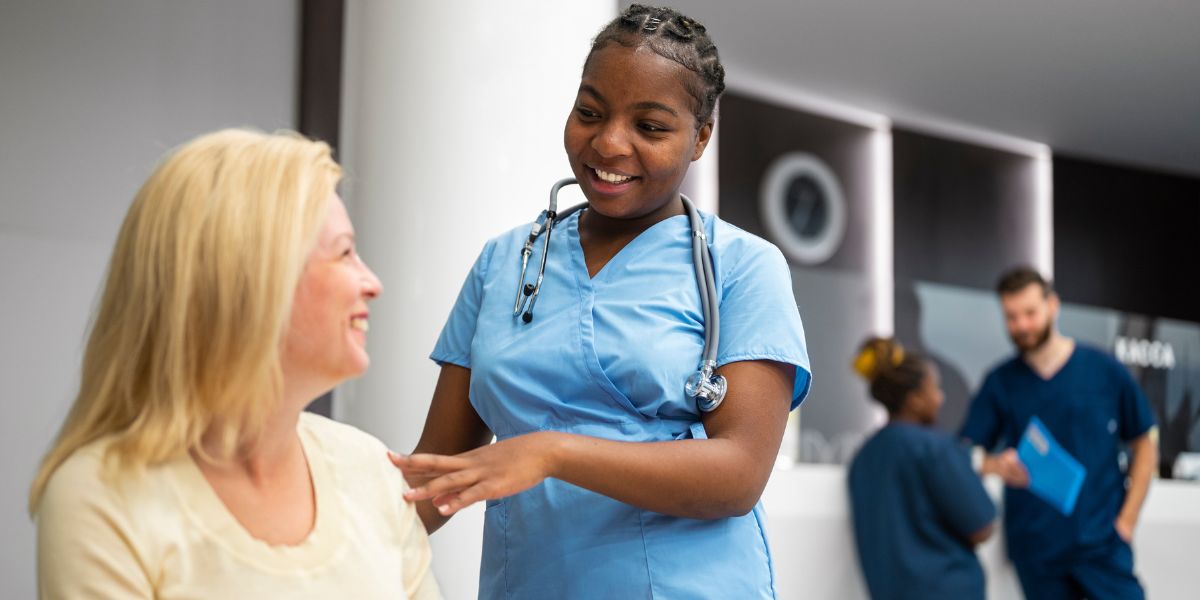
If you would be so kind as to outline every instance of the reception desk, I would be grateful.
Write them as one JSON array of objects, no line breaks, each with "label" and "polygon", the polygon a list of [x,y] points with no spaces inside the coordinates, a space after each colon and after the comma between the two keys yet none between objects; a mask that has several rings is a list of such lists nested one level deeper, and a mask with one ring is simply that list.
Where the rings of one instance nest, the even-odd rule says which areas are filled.
[{"label": "reception desk", "polygon": [[[801,465],[775,471],[763,495],[763,500],[768,516],[768,533],[774,555],[778,589],[782,599],[831,600],[852,600],[868,598],[857,560],[848,509],[845,468],[840,466]],[[1154,480],[1135,536],[1134,547],[1137,573],[1146,589],[1149,598],[1164,600],[1197,598],[1200,573],[1200,483]],[[1013,570],[1004,554],[1002,535],[999,526],[995,535],[978,550],[988,578],[988,598],[995,600],[1021,599],[1022,595]],[[1001,482],[989,479],[986,487],[997,502],[1001,495]]]},{"label": "reception desk", "polygon": [[[849,516],[844,467],[823,465],[802,465],[774,471],[762,498],[768,515],[768,533],[774,556],[780,599],[831,600],[864,600],[868,598],[857,560]],[[1143,511],[1134,544],[1138,574],[1152,600],[1195,599],[1200,585],[1200,484],[1155,479]],[[448,600],[476,599],[478,572],[482,541],[483,509],[481,504],[467,508],[431,537],[434,554],[434,571]],[[1005,557],[1000,529],[979,551],[988,579],[988,598],[992,600],[1019,600],[1022,596],[1013,569]],[[989,480],[987,486],[994,499],[1000,498],[1001,486],[999,480]]]}]

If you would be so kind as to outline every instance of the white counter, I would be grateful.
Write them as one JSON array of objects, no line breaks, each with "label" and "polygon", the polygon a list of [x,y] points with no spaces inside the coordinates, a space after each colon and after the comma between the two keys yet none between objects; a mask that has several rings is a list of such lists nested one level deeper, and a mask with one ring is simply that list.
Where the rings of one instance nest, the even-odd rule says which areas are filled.
[{"label": "white counter", "polygon": [[[866,599],[867,595],[856,557],[848,508],[845,467],[824,465],[804,465],[774,472],[763,497],[769,520],[768,527],[781,599],[844,600]],[[1200,547],[1200,484],[1161,480],[1154,480],[1135,537],[1134,547],[1137,572],[1150,597],[1156,600],[1191,599],[1199,597]],[[1004,555],[1001,530],[998,526],[996,534],[980,548],[980,556],[988,577],[988,597],[994,600],[1018,599],[1022,597],[1014,572]],[[989,481],[987,486],[994,499],[1000,498],[1000,481]]]}]

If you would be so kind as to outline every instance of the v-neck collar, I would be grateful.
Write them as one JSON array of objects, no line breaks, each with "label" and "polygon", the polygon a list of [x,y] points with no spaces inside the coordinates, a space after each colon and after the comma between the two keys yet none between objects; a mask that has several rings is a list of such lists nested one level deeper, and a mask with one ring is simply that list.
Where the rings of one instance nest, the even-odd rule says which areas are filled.
[{"label": "v-neck collar", "polygon": [[303,541],[294,545],[273,545],[252,536],[241,524],[221,500],[190,455],[185,455],[177,459],[179,463],[173,470],[173,483],[178,494],[181,507],[195,525],[229,551],[244,560],[270,569],[285,570],[314,567],[325,563],[339,549],[342,539],[342,512],[332,480],[334,476],[320,447],[320,443],[304,425],[302,417],[298,430],[307,461],[315,498],[316,511],[313,529]]},{"label": "v-neck collar", "polygon": [[687,215],[674,215],[661,220],[646,228],[617,251],[594,276],[587,272],[586,255],[582,246],[581,236],[579,226],[582,215],[587,209],[583,209],[574,214],[566,224],[572,253],[576,255],[576,264],[583,269],[584,275],[582,279],[590,281],[594,284],[605,280],[608,273],[615,271],[619,266],[629,262],[638,252],[638,247],[645,244],[645,240],[651,238],[655,230],[670,226],[665,224],[682,218],[685,222],[689,219]]},{"label": "v-neck collar", "polygon": [[1075,357],[1079,348],[1078,341],[1074,342],[1070,353],[1060,367],[1048,377],[1044,377],[1024,356],[1019,355],[1019,360],[1031,374],[1043,383],[1049,383],[1057,379],[1068,367]]}]

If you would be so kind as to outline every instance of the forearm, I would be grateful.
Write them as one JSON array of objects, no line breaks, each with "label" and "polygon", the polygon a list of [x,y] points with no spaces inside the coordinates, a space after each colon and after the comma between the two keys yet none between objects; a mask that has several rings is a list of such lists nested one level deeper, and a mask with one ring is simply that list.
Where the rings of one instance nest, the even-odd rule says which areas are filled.
[{"label": "forearm", "polygon": [[431,500],[423,500],[415,503],[418,514],[422,524],[428,534],[433,534],[450,519],[450,516],[441,514],[433,504]]},{"label": "forearm", "polygon": [[756,504],[768,479],[772,464],[730,439],[710,439],[639,443],[614,441],[580,435],[546,432],[538,435],[550,435],[550,464],[547,470],[553,477],[647,510],[673,516],[700,519],[712,519],[746,514]]},{"label": "forearm", "polygon": [[1130,524],[1136,523],[1148,491],[1154,470],[1158,462],[1158,452],[1156,444],[1149,433],[1138,438],[1131,443],[1132,459],[1129,471],[1129,486],[1119,516]]}]

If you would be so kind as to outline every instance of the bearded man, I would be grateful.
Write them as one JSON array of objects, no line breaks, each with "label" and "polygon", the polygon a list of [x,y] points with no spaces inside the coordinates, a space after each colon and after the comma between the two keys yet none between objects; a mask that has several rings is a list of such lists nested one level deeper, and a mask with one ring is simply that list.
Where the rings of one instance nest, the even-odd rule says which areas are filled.
[{"label": "bearded man", "polygon": [[[1004,520],[1007,549],[1028,599],[1143,599],[1145,594],[1134,572],[1131,543],[1138,518],[1158,458],[1153,419],[1146,398],[1125,367],[1107,353],[1061,335],[1055,326],[1061,303],[1049,282],[1033,269],[1021,267],[1004,274],[996,285],[1007,328],[1018,353],[991,370],[970,406],[960,436],[976,447],[977,466],[982,474],[997,474],[1005,481]],[[1033,417],[1038,418],[1056,441],[1084,467],[1085,475],[1074,509],[1068,515],[1029,491],[1029,475],[1015,450]],[[1120,453],[1128,450],[1127,470],[1122,468]]]}]

